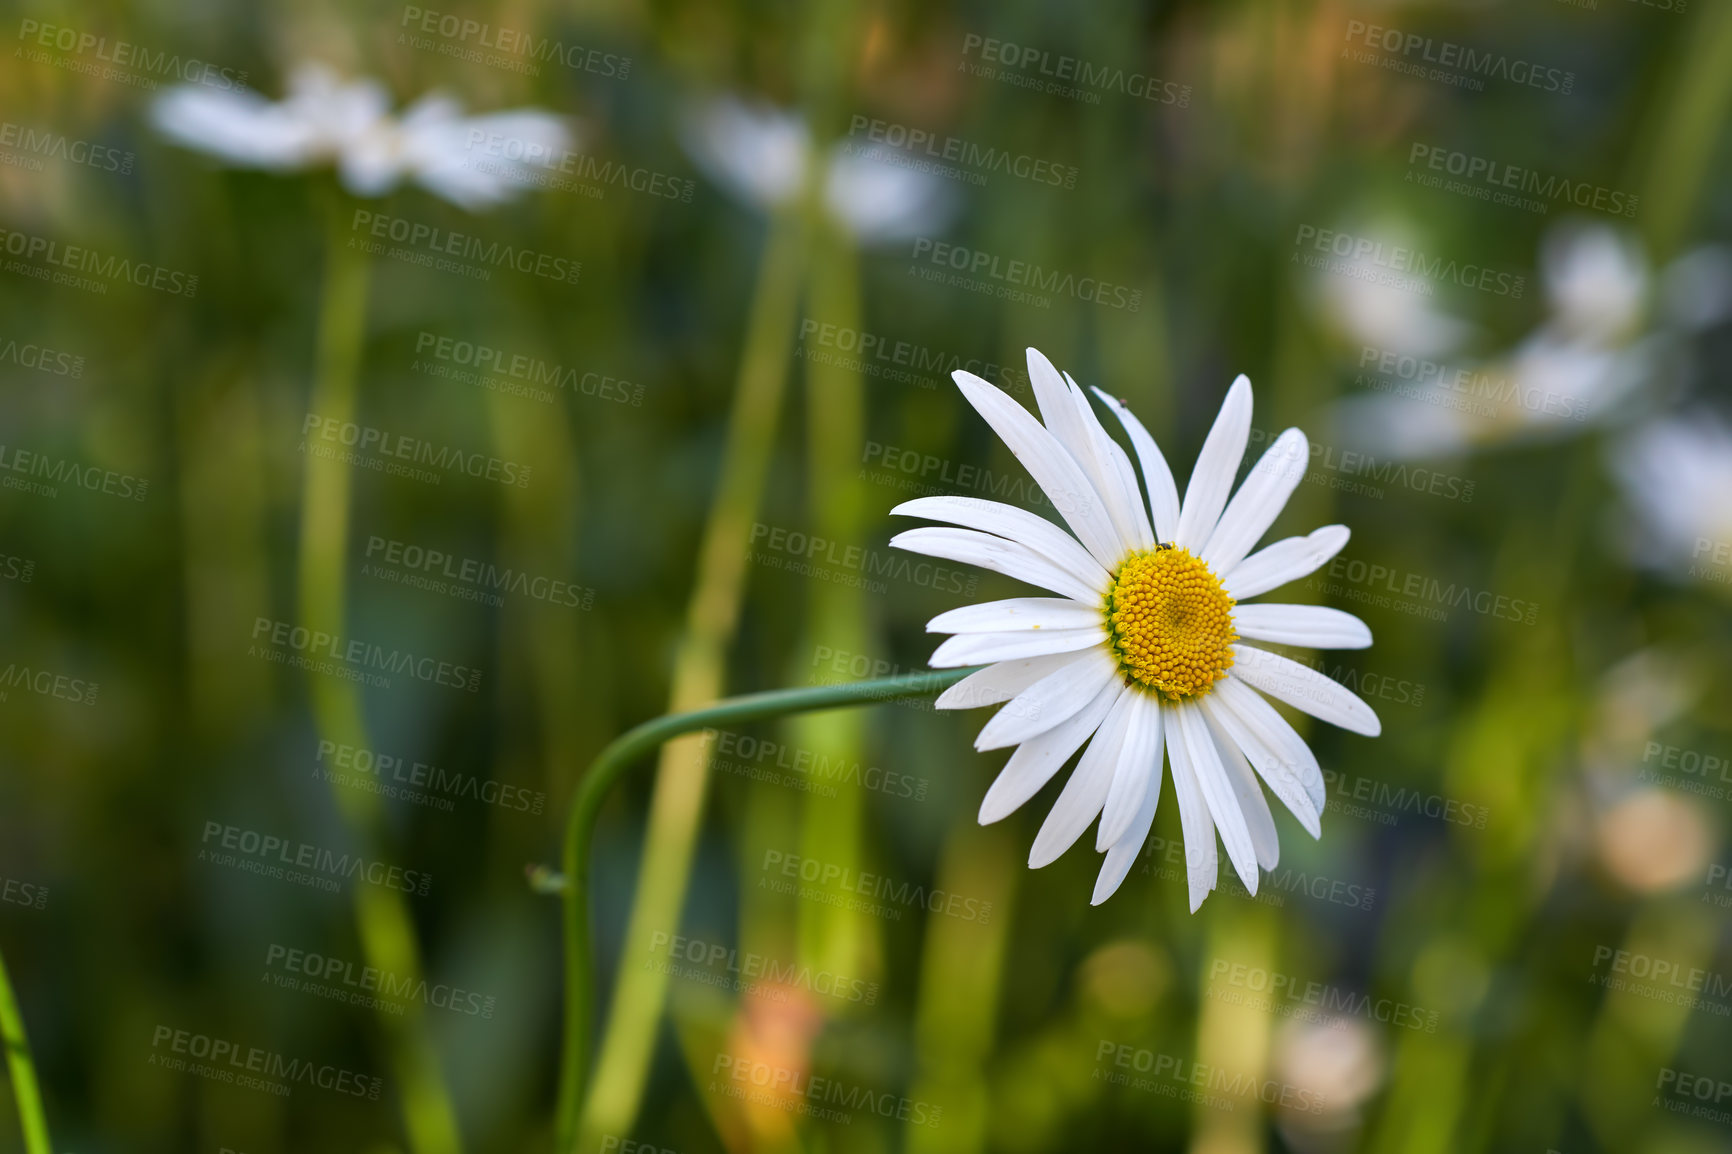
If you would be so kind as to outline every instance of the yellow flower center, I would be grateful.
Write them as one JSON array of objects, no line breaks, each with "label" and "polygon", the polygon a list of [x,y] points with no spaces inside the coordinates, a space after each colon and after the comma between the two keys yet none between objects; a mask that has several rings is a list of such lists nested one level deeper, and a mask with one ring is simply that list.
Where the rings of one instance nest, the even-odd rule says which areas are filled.
[{"label": "yellow flower center", "polygon": [[1120,565],[1105,596],[1104,610],[1112,648],[1127,682],[1176,700],[1205,695],[1233,663],[1231,644],[1237,639],[1232,614],[1234,602],[1210,568],[1186,549],[1165,546],[1130,554]]}]

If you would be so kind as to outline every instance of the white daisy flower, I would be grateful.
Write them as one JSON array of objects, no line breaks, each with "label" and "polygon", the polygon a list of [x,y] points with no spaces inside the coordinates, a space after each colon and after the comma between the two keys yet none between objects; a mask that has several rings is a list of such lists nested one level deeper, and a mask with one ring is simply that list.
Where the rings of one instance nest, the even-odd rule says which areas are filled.
[{"label": "white daisy flower", "polygon": [[1687,411],[1652,422],[1628,433],[1611,450],[1612,464],[1632,514],[1626,543],[1632,560],[1645,566],[1716,584],[1732,584],[1732,428],[1707,411]]},{"label": "white daisy flower", "polygon": [[[536,161],[551,158],[570,145],[570,133],[560,119],[539,109],[522,109],[466,118],[456,100],[436,93],[428,95],[397,117],[390,114],[386,90],[371,79],[345,83],[323,65],[305,64],[293,73],[285,100],[273,103],[248,90],[219,91],[200,85],[180,85],[160,95],[151,110],[157,128],[179,144],[216,156],[232,165],[283,172],[334,164],[344,185],[358,196],[382,196],[407,179],[466,209],[475,210],[505,201],[530,183]],[[509,140],[514,159],[492,155],[475,144],[492,140]]]},{"label": "white daisy flower", "polygon": [[[1461,453],[1480,446],[1528,443],[1578,434],[1591,426],[1624,424],[1668,389],[1692,335],[1732,315],[1732,256],[1719,247],[1693,250],[1654,275],[1638,238],[1610,225],[1571,220],[1550,229],[1541,250],[1540,271],[1546,314],[1544,321],[1512,347],[1493,357],[1458,365],[1445,361],[1424,376],[1410,396],[1362,395],[1340,402],[1335,417],[1343,440],[1378,445],[1384,454],[1412,459]],[[1422,358],[1435,355],[1417,333],[1409,346],[1390,338],[1383,346]]]},{"label": "white daisy flower", "polygon": [[826,155],[818,154],[805,121],[791,113],[721,97],[695,108],[686,118],[683,136],[688,153],[713,181],[741,200],[766,212],[782,207],[805,195],[808,180],[820,179],[822,202],[827,215],[858,241],[868,243],[910,238],[941,229],[954,207],[948,188],[936,177],[896,165],[874,154],[856,153],[839,146]]},{"label": "white daisy flower", "polygon": [[940,695],[939,708],[968,708],[1008,701],[976,738],[977,750],[1016,747],[979,809],[983,825],[1006,817],[1037,793],[1080,747],[1087,746],[1035,839],[1028,863],[1038,869],[1061,855],[1099,817],[1095,848],[1107,854],[1091,899],[1096,905],[1116,891],[1140,853],[1156,814],[1164,747],[1180,812],[1193,912],[1217,882],[1216,831],[1247,890],[1256,893],[1260,869],[1277,865],[1278,837],[1258,776],[1315,838],[1326,794],[1317,758],[1264,694],[1356,733],[1377,736],[1381,724],[1370,707],[1330,677],[1247,641],[1325,648],[1363,648],[1372,642],[1365,623],[1337,609],[1306,605],[1239,603],[1315,571],[1345,545],[1350,531],[1338,524],[1252,550],[1281,511],[1309,462],[1308,441],[1296,427],[1284,431],[1231,494],[1251,426],[1252,394],[1248,378],[1237,377],[1202,448],[1182,502],[1167,464],[1149,432],[1120,402],[1093,390],[1121,421],[1141,464],[1147,503],[1127,454],[1104,430],[1080,388],[1036,350],[1028,349],[1029,372],[1042,421],[988,382],[964,371],[953,375],[963,394],[1029,471],[1076,536],[1030,511],[959,495],[916,499],[892,511],[958,526],[914,528],[892,538],[893,547],[995,570],[1061,595],[1018,598],[958,608],[932,619],[928,631],[953,634],[930,659],[935,668],[990,663]]}]

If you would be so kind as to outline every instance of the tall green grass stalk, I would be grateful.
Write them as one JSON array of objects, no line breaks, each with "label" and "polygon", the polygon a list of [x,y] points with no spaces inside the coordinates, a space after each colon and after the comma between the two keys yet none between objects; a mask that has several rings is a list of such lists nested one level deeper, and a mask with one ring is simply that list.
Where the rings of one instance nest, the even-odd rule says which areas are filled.
[{"label": "tall green grass stalk", "polygon": [[[701,543],[684,634],[675,658],[668,712],[681,713],[718,699],[723,691],[727,651],[737,630],[749,553],[749,533],[760,506],[784,395],[805,259],[805,228],[803,214],[790,210],[773,217],[753,299],[715,495]],[[708,781],[710,741],[700,733],[669,742],[661,751],[635,896],[625,932],[627,942],[647,942],[656,931],[672,931],[679,922]],[[602,1134],[626,1133],[639,1110],[669,978],[657,969],[634,967],[623,971],[614,993],[599,1051],[598,1073],[583,1109],[584,1148],[596,1147]],[[562,1100],[560,1117],[568,1119],[574,1104]]]},{"label": "tall green grass stalk", "polygon": [[[865,438],[866,406],[864,381],[854,368],[810,360],[806,361],[807,475],[806,509],[812,535],[847,545],[865,546],[868,522],[866,484],[859,479],[859,463]],[[844,906],[807,902],[799,907],[799,950],[802,963],[822,972],[858,974],[879,968],[874,957],[871,919]],[[863,589],[846,582],[812,581],[807,609],[807,642],[796,656],[796,677],[810,680],[811,656],[821,646],[851,653],[873,653]],[[865,802],[865,786],[843,783],[831,798],[812,791],[802,794],[802,852],[846,870],[856,869],[861,861]],[[858,254],[850,238],[839,228],[822,229],[819,256],[811,269],[809,315],[842,331],[861,331]],[[841,765],[866,762],[864,716],[856,711],[801,715],[789,724],[794,746]]]},{"label": "tall green grass stalk", "polygon": [[[334,208],[319,320],[311,411],[329,420],[352,421],[357,408],[357,380],[365,333],[369,262],[341,223],[342,211]],[[344,633],[346,594],[344,574],[352,493],[352,468],[342,461],[318,456],[306,451],[299,564],[299,617],[305,627],[338,636]],[[399,1083],[406,1130],[415,1154],[460,1154],[463,1145],[419,1003],[406,1003],[401,1014],[381,1013],[378,1018]],[[379,887],[358,886],[354,897],[357,934],[368,965],[413,983],[419,980],[420,958],[412,921],[402,894]],[[369,747],[359,692],[352,682],[309,674],[309,689],[315,725],[322,739],[359,748]],[[376,840],[381,803],[377,795],[332,784],[336,805],[355,837],[366,845]]]},{"label": "tall green grass stalk", "polygon": [[22,1017],[4,961],[0,955],[0,1041],[4,1042],[17,1112],[20,1120],[26,1154],[53,1154],[38,1080]]}]

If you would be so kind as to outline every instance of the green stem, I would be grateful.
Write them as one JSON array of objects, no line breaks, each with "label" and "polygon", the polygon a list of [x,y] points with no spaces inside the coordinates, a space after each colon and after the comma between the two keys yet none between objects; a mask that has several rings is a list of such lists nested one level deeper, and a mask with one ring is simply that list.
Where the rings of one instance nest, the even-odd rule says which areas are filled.
[{"label": "green stem", "polygon": [[[675,713],[700,707],[724,695],[727,653],[737,628],[751,554],[750,537],[765,490],[786,383],[799,307],[799,290],[807,260],[806,224],[802,213],[785,209],[772,219],[752,303],[714,496],[700,545],[684,633],[674,658],[668,712]],[[669,743],[660,755],[627,933],[628,939],[639,940],[680,921],[707,785],[710,750],[701,736]],[[627,1133],[640,1106],[669,979],[660,968],[635,968],[623,974],[614,991],[601,1043],[598,1077],[584,1107],[585,1147],[603,1144],[606,1134]]]},{"label": "green stem", "polygon": [[694,711],[659,716],[619,736],[598,754],[581,780],[569,810],[563,848],[563,918],[564,922],[566,1005],[558,1109],[558,1150],[563,1154],[576,1154],[579,1107],[586,1081],[586,1056],[592,1004],[593,961],[589,920],[589,854],[597,817],[609,792],[626,770],[670,739],[699,730],[805,712],[878,703],[927,695],[953,685],[972,669],[927,672],[859,682],[772,691],[726,699]]},{"label": "green stem", "polygon": [[53,1154],[38,1081],[22,1018],[2,956],[0,956],[0,1037],[4,1044],[27,1154]]},{"label": "green stem", "polygon": [[[357,386],[364,344],[370,260],[346,228],[346,204],[332,204],[325,283],[319,316],[311,411],[329,420],[351,421],[358,407]],[[346,612],[345,562],[352,501],[352,468],[340,460],[318,457],[309,450],[305,464],[298,577],[301,624],[337,636],[343,635]],[[461,1154],[461,1139],[454,1109],[445,1090],[437,1054],[417,1006],[410,1004],[401,1015],[379,1013],[388,1059],[396,1070],[408,1145],[415,1154]],[[357,936],[368,965],[412,983],[420,976],[419,950],[408,905],[399,892],[362,884],[353,895]],[[320,736],[341,746],[368,747],[361,697],[354,684],[308,673],[313,722]],[[333,797],[345,822],[359,840],[370,845],[377,836],[381,804],[376,794],[348,789],[332,781]]]}]

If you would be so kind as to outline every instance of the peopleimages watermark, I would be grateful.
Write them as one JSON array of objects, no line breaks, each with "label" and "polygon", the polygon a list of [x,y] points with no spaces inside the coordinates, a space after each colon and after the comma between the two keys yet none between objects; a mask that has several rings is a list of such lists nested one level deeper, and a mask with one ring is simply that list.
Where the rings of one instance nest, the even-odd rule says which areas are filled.
[{"label": "peopleimages watermark", "polygon": [[0,904],[13,905],[40,911],[46,909],[49,891],[46,886],[0,875]]},{"label": "peopleimages watermark", "polygon": [[1557,205],[1592,210],[1615,216],[1633,219],[1640,199],[1634,194],[1575,180],[1416,140],[1409,149],[1407,182],[1544,215]]},{"label": "peopleimages watermark", "polygon": [[196,295],[199,279],[197,275],[126,257],[105,253],[85,245],[70,244],[47,236],[0,228],[0,254],[12,258],[4,266],[6,271],[52,285],[75,288],[100,295],[107,295],[109,283],[127,284],[189,299]]},{"label": "peopleimages watermark", "polygon": [[[817,644],[813,651],[808,684],[834,684],[842,680],[857,680],[917,674],[930,676],[933,680],[932,690],[934,694],[945,687],[939,682],[945,671],[936,671],[924,666],[905,667],[881,657]],[[886,700],[891,704],[923,712],[935,712],[934,698],[926,696],[886,696]]]},{"label": "peopleimages watermark", "polygon": [[1072,297],[1083,302],[1133,312],[1140,310],[1142,291],[1094,277],[1082,276],[1016,259],[1003,259],[997,254],[919,236],[913,240],[909,276],[1038,308],[1051,309],[1055,295]]},{"label": "peopleimages watermark", "polygon": [[1391,998],[1375,998],[1368,994],[1305,979],[1263,967],[1216,958],[1211,961],[1206,995],[1234,1005],[1246,1005],[1276,1015],[1329,1026],[1336,1016],[1349,1015],[1400,1028],[1436,1033],[1439,1012]]},{"label": "peopleimages watermark", "polygon": [[749,535],[750,559],[771,568],[875,593],[886,593],[889,588],[886,578],[944,592],[971,595],[978,584],[978,575],[899,551],[877,550],[858,545],[848,545],[799,530],[755,522]]},{"label": "peopleimages watermark", "polygon": [[380,428],[309,412],[303,421],[300,451],[314,456],[438,485],[447,474],[486,479],[505,486],[528,487],[532,466],[388,431]]},{"label": "peopleimages watermark", "polygon": [[[1312,439],[1308,446],[1313,469],[1305,474],[1304,480],[1323,487],[1378,499],[1383,498],[1386,487],[1471,503],[1476,487],[1474,480],[1393,459],[1381,460],[1368,452],[1341,449]],[[1279,436],[1278,432],[1252,427],[1249,434],[1249,450],[1256,450],[1267,444],[1273,444]]]},{"label": "peopleimages watermark", "polygon": [[[875,441],[868,441],[863,445],[861,479],[876,480],[896,487],[933,495],[947,494],[955,489],[967,489],[1018,505],[1050,508],[1051,504],[1042,488],[1021,470],[1012,473],[954,461],[931,454]],[[871,474],[865,466],[875,466],[876,475]]]},{"label": "peopleimages watermark", "polygon": [[920,171],[977,186],[985,185],[990,176],[999,175],[1025,180],[1038,185],[1075,189],[1078,169],[1049,159],[980,144],[963,138],[941,134],[855,113],[851,118],[848,137],[840,146],[845,153],[866,156],[886,164]]},{"label": "peopleimages watermark", "polygon": [[423,330],[417,334],[412,370],[434,377],[449,379],[503,393],[526,396],[542,403],[554,403],[556,390],[610,402],[641,408],[645,386],[596,371],[558,365],[541,358],[479,343],[443,336]]},{"label": "peopleimages watermark", "polygon": [[0,580],[16,581],[21,584],[27,584],[32,582],[37,562],[33,560],[6,554],[0,554]]},{"label": "peopleimages watermark", "polygon": [[857,1113],[866,1113],[887,1119],[932,1127],[939,1125],[943,1114],[940,1106],[797,1069],[723,1052],[718,1053],[712,1066],[709,1092],[756,1105],[764,1105],[824,1121],[850,1124]]},{"label": "peopleimages watermark", "polygon": [[280,1052],[159,1023],[154,1029],[149,1064],[173,1071],[189,1073],[213,1081],[287,1097],[298,1084],[372,1101],[379,1099],[384,1080],[332,1064],[318,1063],[288,1056]]},{"label": "peopleimages watermark", "polygon": [[888,876],[793,853],[766,849],[760,868],[764,875],[758,887],[899,922],[908,910],[920,910],[984,924],[990,920],[993,903],[935,887],[893,879]]},{"label": "peopleimages watermark", "polygon": [[1364,560],[1336,556],[1322,572],[1304,579],[1304,586],[1327,595],[1437,621],[1448,620],[1451,609],[1464,607],[1486,617],[1531,625],[1537,620],[1538,603],[1460,582],[1445,582],[1432,576]]},{"label": "peopleimages watermark", "polygon": [[56,349],[43,344],[9,337],[0,339],[0,365],[8,364],[56,376],[63,376],[76,379],[82,377],[85,365],[85,357]]},{"label": "peopleimages watermark", "polygon": [[1692,546],[1692,564],[1687,576],[1720,584],[1732,583],[1732,541],[1719,540],[1698,536]]},{"label": "peopleimages watermark", "polygon": [[1547,66],[1496,52],[1480,50],[1455,42],[1355,20],[1347,22],[1341,58],[1355,62],[1375,64],[1391,71],[1475,91],[1485,91],[1488,78],[1566,96],[1573,91],[1575,72]]},{"label": "peopleimages watermark", "polygon": [[978,358],[964,356],[844,326],[802,317],[794,356],[809,362],[849,369],[864,375],[934,389],[958,370],[970,372],[1011,392],[1030,393],[1026,370]]},{"label": "peopleimages watermark", "polygon": [[705,938],[655,931],[643,967],[774,1002],[786,1002],[790,991],[802,991],[852,1004],[875,1005],[880,991],[879,984],[798,963],[782,963],[764,954],[741,950]]},{"label": "peopleimages watermark", "polygon": [[144,501],[148,494],[149,480],[95,465],[84,465],[67,458],[51,456],[38,451],[0,444],[0,488],[57,499],[62,485],[132,501]]},{"label": "peopleimages watermark", "polygon": [[1333,680],[1359,696],[1417,708],[1423,705],[1426,694],[1426,684],[1372,670],[1363,670],[1348,664],[1329,664],[1323,656],[1313,651],[1295,650],[1282,655],[1297,663],[1307,666]]},{"label": "peopleimages watermark", "polygon": [[503,606],[505,593],[563,608],[592,609],[596,590],[560,579],[540,575],[397,540],[371,534],[365,550],[361,574],[403,586],[417,588],[459,600],[474,601],[494,607]]},{"label": "peopleimages watermark", "polygon": [[1707,871],[1702,898],[1703,903],[1724,907],[1732,907],[1732,871],[1724,864],[1716,862],[1710,864]]},{"label": "peopleimages watermark", "polygon": [[482,671],[435,658],[352,638],[345,638],[285,621],[256,616],[248,656],[385,688],[391,686],[390,675],[405,675],[428,684],[479,692]]},{"label": "peopleimages watermark", "polygon": [[1011,86],[1032,89],[1086,104],[1100,104],[1102,93],[1113,93],[1168,106],[1187,107],[1193,91],[1189,85],[1112,65],[1098,64],[1036,47],[970,33],[965,35],[959,70],[980,78],[997,79]]},{"label": "peopleimages watermark", "polygon": [[601,1144],[598,1149],[598,1154],[680,1154],[676,1150],[606,1132],[601,1137]]},{"label": "peopleimages watermark", "polygon": [[[417,359],[411,367],[430,376],[455,380],[494,391],[528,396],[543,403],[553,403],[554,395],[536,386],[549,385],[579,396],[637,407],[642,406],[645,388],[642,384],[594,370],[581,371],[513,353],[507,360],[500,350],[422,333],[417,343],[417,352],[429,352],[439,364]],[[462,366],[475,364],[475,371],[466,371]]]},{"label": "peopleimages watermark", "polygon": [[1109,1039],[1100,1039],[1096,1044],[1094,1080],[1203,1105],[1230,1112],[1252,1100],[1298,1113],[1322,1114],[1326,1098],[1316,1090],[1203,1063]]},{"label": "peopleimages watermark", "polygon": [[197,861],[334,893],[339,892],[343,882],[366,884],[418,896],[428,896],[432,879],[430,873],[396,866],[358,853],[342,852],[216,820],[205,821]]},{"label": "peopleimages watermark", "polygon": [[640,1142],[635,1138],[625,1138],[615,1133],[604,1133],[601,1137],[601,1146],[595,1154],[680,1154],[668,1145],[657,1145],[652,1142]]},{"label": "peopleimages watermark", "polygon": [[948,682],[949,671],[932,669],[924,665],[907,667],[878,656],[817,644],[810,663],[809,684],[833,684],[843,680],[858,680],[917,675],[929,680],[930,693],[912,697],[887,693],[881,698],[896,706],[929,713],[936,711],[935,697],[942,692],[947,700],[947,708],[962,710],[1003,703],[1003,709],[1031,719],[1039,716],[1039,706],[1020,703],[1015,698],[1008,702],[994,690],[951,686]]},{"label": "peopleimages watermark", "polygon": [[131,174],[136,158],[134,153],[45,129],[7,121],[0,121],[0,164],[30,171],[43,171],[47,160],[57,160],[64,163],[122,175]]},{"label": "peopleimages watermark", "polygon": [[0,673],[0,702],[9,701],[11,692],[16,690],[75,704],[96,705],[100,683],[73,675],[11,662]]},{"label": "peopleimages watermark", "polygon": [[1495,376],[1484,371],[1461,368],[1372,345],[1362,345],[1359,357],[1359,369],[1375,367],[1376,373],[1361,373],[1355,377],[1355,385],[1479,417],[1492,418],[1517,407],[1528,412],[1581,423],[1587,420],[1588,406],[1585,398],[1534,388],[1515,378]]},{"label": "peopleimages watermark", "polygon": [[411,5],[405,6],[399,25],[398,43],[470,63],[477,63],[530,76],[539,76],[544,63],[606,78],[623,80],[629,77],[632,58],[461,16]]},{"label": "peopleimages watermark", "polygon": [[502,177],[519,186],[554,191],[573,192],[592,200],[603,200],[609,187],[661,200],[690,204],[697,184],[693,179],[604,158],[593,153],[563,148],[555,150],[540,142],[472,128],[465,141],[466,167]]},{"label": "peopleimages watermark", "polygon": [[926,779],[864,763],[856,759],[820,753],[794,745],[730,731],[714,729],[703,730],[711,745],[711,766],[717,770],[768,784],[775,784],[824,797],[838,796],[838,786],[848,786],[897,798],[924,801],[930,785]]},{"label": "peopleimages watermark", "polygon": [[1668,1066],[1658,1069],[1655,1086],[1657,1095],[1652,1104],[1671,1113],[1732,1126],[1732,1081],[1690,1072]]},{"label": "peopleimages watermark", "polygon": [[267,945],[262,979],[277,987],[400,1016],[411,1003],[466,1016],[493,1019],[497,997],[445,983],[430,983],[426,978],[411,978],[335,956],[276,943]]},{"label": "peopleimages watermark", "polygon": [[245,89],[248,72],[227,68],[193,58],[123,40],[114,40],[72,26],[22,19],[16,38],[26,45],[13,53],[35,63],[46,63],[73,72],[152,90],[157,87],[159,79],[199,84],[225,91]]},{"label": "peopleimages watermark", "polygon": [[511,811],[540,815],[547,801],[544,793],[393,754],[321,739],[316,749],[314,774],[332,783],[363,790],[451,813],[455,800],[466,800]]},{"label": "peopleimages watermark", "polygon": [[1648,783],[1666,786],[1713,800],[1723,800],[1732,795],[1726,787],[1732,786],[1732,761],[1725,755],[1718,755],[1650,740],[1645,743],[1638,780]]},{"label": "peopleimages watermark", "polygon": [[[364,237],[351,237],[351,246],[370,254],[386,256],[410,264],[452,272],[483,281],[491,280],[493,269],[506,269],[561,283],[577,284],[583,267],[580,261],[455,231],[423,222],[357,208],[351,219],[351,233],[365,233]],[[398,246],[387,249],[383,242],[387,240]]]},{"label": "peopleimages watermark", "polygon": [[1526,275],[1429,254],[1417,249],[1387,243],[1374,238],[1302,223],[1297,228],[1291,262],[1316,270],[1422,296],[1433,296],[1436,284],[1444,283],[1519,300],[1525,293]]},{"label": "peopleimages watermark", "polygon": [[[1222,879],[1222,889],[1231,895],[1277,908],[1285,906],[1286,896],[1294,894],[1368,913],[1376,908],[1377,890],[1373,887],[1288,868],[1264,873],[1255,896],[1236,881],[1236,874]],[[1153,836],[1144,845],[1140,873],[1166,881],[1182,880],[1187,862],[1182,839]]]},{"label": "peopleimages watermark", "polygon": [[1726,975],[1644,953],[1606,945],[1596,945],[1589,982],[1606,989],[1724,1017],[1732,1015],[1732,980]]},{"label": "peopleimages watermark", "polygon": [[1322,770],[1323,781],[1330,800],[1326,812],[1343,814],[1385,826],[1395,826],[1403,814],[1413,814],[1472,829],[1485,829],[1490,810],[1483,805],[1396,785],[1381,779],[1362,776],[1335,769]]}]

